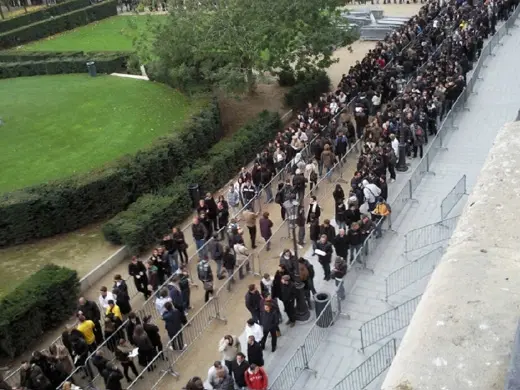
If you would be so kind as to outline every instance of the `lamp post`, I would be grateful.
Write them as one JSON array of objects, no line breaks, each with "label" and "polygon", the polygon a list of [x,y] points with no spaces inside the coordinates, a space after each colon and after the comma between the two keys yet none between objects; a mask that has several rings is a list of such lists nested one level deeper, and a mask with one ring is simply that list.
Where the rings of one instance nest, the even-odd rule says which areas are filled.
[{"label": "lamp post", "polygon": [[304,284],[301,280],[299,272],[298,251],[296,235],[296,221],[298,217],[299,203],[297,200],[287,200],[283,205],[286,210],[287,219],[289,220],[290,228],[292,232],[293,250],[294,255],[293,262],[295,262],[293,269],[293,275],[291,275],[294,280],[294,284],[296,289],[296,310],[295,317],[297,321],[306,321],[310,319],[310,314],[305,295]]}]

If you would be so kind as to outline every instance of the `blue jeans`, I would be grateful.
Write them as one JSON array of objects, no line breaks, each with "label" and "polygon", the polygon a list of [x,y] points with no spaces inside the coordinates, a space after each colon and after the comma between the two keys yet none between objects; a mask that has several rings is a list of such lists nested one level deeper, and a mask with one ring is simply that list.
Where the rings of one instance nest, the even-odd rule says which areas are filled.
[{"label": "blue jeans", "polygon": [[170,267],[172,274],[176,272],[178,269],[178,251],[173,251],[175,252],[169,252],[168,254],[168,258]]},{"label": "blue jeans", "polygon": [[[350,262],[352,263],[357,254],[359,253],[362,247],[362,244],[358,244],[360,245],[354,245],[350,247]],[[358,260],[360,259],[358,256]]]},{"label": "blue jeans", "polygon": [[201,259],[206,256],[207,256],[207,248],[203,245],[205,244],[205,240],[203,239],[195,239],[195,242],[199,258],[200,259]]},{"label": "blue jeans", "polygon": [[298,244],[303,246],[304,245],[305,233],[305,225],[303,226],[299,226],[298,229]]}]

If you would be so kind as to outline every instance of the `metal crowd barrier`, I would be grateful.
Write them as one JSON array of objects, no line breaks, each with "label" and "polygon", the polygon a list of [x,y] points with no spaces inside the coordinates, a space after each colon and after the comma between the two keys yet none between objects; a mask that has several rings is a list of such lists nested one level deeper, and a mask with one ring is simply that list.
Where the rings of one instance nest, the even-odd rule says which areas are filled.
[{"label": "metal crowd barrier", "polygon": [[370,320],[364,323],[359,329],[361,338],[361,350],[364,354],[366,348],[400,330],[404,328],[408,325],[412,318],[417,306],[422,298],[422,294],[421,294]]},{"label": "metal crowd barrier", "polygon": [[335,293],[324,308],[307,334],[304,341],[289,360],[280,373],[269,387],[270,390],[286,390],[291,389],[294,384],[303,371],[316,372],[310,368],[309,363],[312,358],[317,351],[322,341],[326,338],[329,333],[328,328],[334,325],[341,312],[341,299]]},{"label": "metal crowd barrier", "polygon": [[457,204],[464,195],[468,195],[467,193],[466,180],[466,175],[463,175],[462,177],[456,184],[448,194],[441,202],[441,219],[443,220],[447,218],[451,211]]},{"label": "metal crowd barrier", "polygon": [[388,368],[389,368],[396,354],[397,348],[396,339],[390,340],[362,363],[354,369],[342,380],[334,386],[332,390],[363,390]]},{"label": "metal crowd barrier", "polygon": [[450,218],[412,230],[405,234],[405,256],[411,252],[449,239],[455,229],[460,216],[456,216],[451,218]]},{"label": "metal crowd barrier", "polygon": [[443,248],[440,247],[433,250],[402,267],[394,271],[385,278],[385,300],[387,303],[390,296],[399,292],[433,272],[442,257],[443,252]]}]

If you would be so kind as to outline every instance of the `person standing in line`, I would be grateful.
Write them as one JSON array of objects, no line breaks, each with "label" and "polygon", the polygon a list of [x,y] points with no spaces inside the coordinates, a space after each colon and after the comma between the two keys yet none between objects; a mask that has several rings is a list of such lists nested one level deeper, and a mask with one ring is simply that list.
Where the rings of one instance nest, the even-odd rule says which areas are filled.
[{"label": "person standing in line", "polygon": [[319,219],[321,215],[321,208],[318,203],[317,200],[316,196],[312,195],[311,198],[310,206],[307,215],[307,223],[311,223],[313,219],[317,219],[319,224]]},{"label": "person standing in line", "polygon": [[337,257],[332,272],[332,274],[335,280],[335,284],[338,288],[337,292],[338,296],[343,301],[346,297],[343,279],[347,272],[347,265],[345,259],[341,257]]},{"label": "person standing in line", "polygon": [[221,354],[225,364],[229,372],[232,372],[232,364],[235,360],[237,355],[240,351],[241,347],[238,337],[231,335],[226,335],[220,340],[218,349]]},{"label": "person standing in line", "polygon": [[109,306],[109,302],[110,300],[115,301],[115,299],[112,293],[108,291],[107,287],[106,286],[102,286],[100,290],[99,303],[100,307],[104,310],[106,311]]},{"label": "person standing in line", "polygon": [[270,239],[272,236],[272,231],[273,223],[269,218],[269,212],[264,212],[259,222],[261,236],[266,242],[266,251],[270,251],[270,246],[271,244]]},{"label": "person standing in line", "polygon": [[261,341],[263,337],[263,331],[262,327],[251,318],[246,322],[245,331],[246,337],[253,336],[255,337],[255,341],[260,342],[262,342]]},{"label": "person standing in line", "polygon": [[253,249],[257,248],[256,247],[256,238],[257,230],[256,226],[257,220],[259,214],[253,212],[249,210],[245,210],[243,213],[243,218],[249,232],[252,248]]},{"label": "person standing in line", "polygon": [[235,281],[233,276],[235,267],[236,265],[236,259],[231,250],[229,246],[224,247],[223,266],[225,268],[227,275],[227,277],[231,279],[227,284],[227,288],[229,292],[231,289],[231,285],[236,282]]},{"label": "person standing in line", "polygon": [[261,296],[255,284],[250,284],[248,287],[248,291],[245,297],[245,303],[246,307],[250,312],[253,319],[256,323],[260,323],[260,308]]},{"label": "person standing in line", "polygon": [[143,263],[139,260],[138,260],[136,256],[133,256],[129,265],[128,266],[128,274],[134,278],[134,282],[137,290],[143,294],[146,300],[149,298],[150,294],[147,287],[148,285],[148,281],[146,275],[146,269]]},{"label": "person standing in line", "polygon": [[293,283],[291,280],[291,276],[287,275],[283,275],[282,280],[280,298],[284,306],[285,311],[288,317],[286,324],[290,326],[290,327],[294,327],[295,323],[295,305],[296,291]]},{"label": "person standing in line", "polygon": [[218,381],[217,372],[222,369],[226,371],[228,370],[227,367],[222,365],[221,361],[215,361],[208,371],[208,376],[207,381],[212,388],[214,388],[218,386]]},{"label": "person standing in line", "polygon": [[197,271],[199,280],[203,283],[203,287],[205,291],[205,303],[210,299],[210,295],[213,296],[214,292],[214,286],[213,288],[214,280],[212,270],[206,258],[204,258],[197,264]]},{"label": "person standing in line", "polygon": [[249,363],[246,359],[243,353],[239,352],[236,357],[236,360],[232,364],[232,371],[235,382],[236,387],[240,390],[246,390],[245,372],[249,369]]},{"label": "person standing in line", "polygon": [[267,390],[268,386],[268,377],[265,371],[262,367],[259,367],[255,364],[251,364],[249,368],[245,374],[245,379],[249,390]]},{"label": "person standing in line", "polygon": [[320,240],[317,245],[318,256],[319,258],[319,263],[322,265],[324,273],[324,280],[329,281],[331,278],[331,272],[330,267],[333,250],[332,244],[328,240],[327,235],[323,234],[320,238]]},{"label": "person standing in line", "polygon": [[208,237],[208,231],[204,224],[201,221],[199,217],[193,217],[192,231],[193,239],[194,239],[199,256],[199,259],[205,257],[207,250],[205,246],[206,240],[207,235]]},{"label": "person standing in line", "polygon": [[84,338],[90,352],[93,352],[97,347],[96,340],[94,332],[95,326],[94,322],[90,320],[87,320],[83,314],[79,314],[77,318],[79,322],[76,328],[81,332]]},{"label": "person standing in line", "polygon": [[[153,323],[150,315],[143,317],[143,328],[148,336],[155,350],[153,355],[156,356],[163,351],[163,346],[161,338],[160,333],[159,327]],[[165,356],[161,354],[162,360],[165,360]]]},{"label": "person standing in line", "polygon": [[[260,325],[262,326],[264,334],[260,344],[263,350],[265,348],[266,341],[269,334],[271,335],[271,340],[272,352],[276,352],[277,340],[278,320],[278,316],[276,312],[272,310],[271,304],[266,304],[264,307],[264,311],[262,311],[260,321]],[[251,358],[248,353],[248,359],[250,363],[252,362]],[[253,339],[254,342],[254,336]]]},{"label": "person standing in line", "polygon": [[248,360],[250,364],[255,364],[259,366],[263,366],[264,364],[263,352],[264,348],[260,342],[259,344],[256,340],[255,342],[254,336],[249,336],[248,339],[248,343],[247,350]]},{"label": "person standing in line", "polygon": [[181,263],[181,265],[183,265],[187,264],[188,260],[188,256],[187,251],[188,245],[185,240],[184,234],[181,229],[177,227],[173,227],[172,230],[172,239],[175,241],[177,249],[178,250]]},{"label": "person standing in line", "polygon": [[320,235],[320,228],[319,221],[317,218],[313,218],[310,223],[309,228],[309,237],[311,241],[313,252],[311,256],[315,256],[316,254],[315,252],[316,250]]},{"label": "person standing in line", "polygon": [[296,222],[296,226],[298,227],[297,238],[297,244],[300,249],[302,249],[305,244],[305,225],[306,223],[304,207],[299,205],[298,210]]},{"label": "person standing in line", "polygon": [[133,350],[133,346],[128,343],[124,338],[119,340],[119,344],[116,348],[115,354],[117,359],[121,364],[123,368],[123,372],[126,379],[129,384],[132,380],[129,375],[129,371],[130,369],[137,379],[138,374],[139,375],[136,367],[132,359],[129,355]]},{"label": "person standing in line", "polygon": [[342,257],[340,258],[346,259],[348,258],[349,244],[349,240],[343,228],[340,228],[338,234],[334,239],[333,245],[337,256]]},{"label": "person standing in line", "polygon": [[228,204],[231,209],[233,214],[232,216],[235,217],[237,216],[240,210],[240,197],[239,193],[236,189],[232,184],[229,188],[227,195],[227,200]]},{"label": "person standing in line", "polygon": [[83,297],[79,298],[79,305],[77,309],[78,314],[80,313],[84,315],[86,319],[94,322],[95,326],[94,332],[97,345],[98,344],[102,344],[104,340],[103,335],[101,324],[101,315],[99,307],[94,301],[90,301]]},{"label": "person standing in line", "polygon": [[105,390],[122,390],[121,380],[123,377],[123,375],[117,366],[111,362],[108,362],[105,368],[101,374],[104,380],[105,384]]},{"label": "person standing in line", "polygon": [[186,318],[183,313],[175,308],[171,302],[167,302],[165,305],[165,311],[162,316],[162,318],[165,322],[165,327],[167,331],[169,339],[171,342],[170,349],[174,350],[178,350],[182,351],[185,347],[183,336],[181,331],[184,325],[187,323]]}]

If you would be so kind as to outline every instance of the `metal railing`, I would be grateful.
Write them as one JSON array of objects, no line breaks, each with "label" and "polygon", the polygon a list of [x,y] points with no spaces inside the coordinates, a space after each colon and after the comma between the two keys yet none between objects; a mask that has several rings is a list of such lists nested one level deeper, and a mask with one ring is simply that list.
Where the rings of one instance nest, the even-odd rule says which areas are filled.
[{"label": "metal railing", "polygon": [[385,301],[388,301],[389,296],[393,295],[432,273],[440,260],[443,252],[443,248],[437,248],[420,257],[408,264],[394,271],[385,278]]},{"label": "metal railing", "polygon": [[389,368],[396,354],[397,348],[396,339],[390,340],[362,363],[354,369],[342,380],[334,386],[332,390],[363,390],[378,377],[388,368]]},{"label": "metal railing", "polygon": [[446,219],[452,210],[457,204],[464,195],[467,195],[466,179],[466,175],[463,175],[462,177],[456,184],[448,194],[441,202],[441,218],[442,220]]},{"label": "metal railing", "polygon": [[366,348],[400,330],[408,326],[419,303],[422,296],[421,294],[370,320],[364,323],[359,329],[361,338],[361,350],[364,354]]},{"label": "metal railing", "polygon": [[318,349],[321,343],[330,333],[328,328],[334,325],[341,312],[341,300],[336,293],[331,298],[320,314],[307,334],[303,343],[296,351],[269,387],[270,390],[287,390],[291,388],[303,371],[307,370],[313,372],[309,365],[310,361]]},{"label": "metal railing", "polygon": [[460,216],[456,216],[451,218],[450,218],[412,230],[405,234],[405,256],[411,252],[449,239],[455,229]]}]

